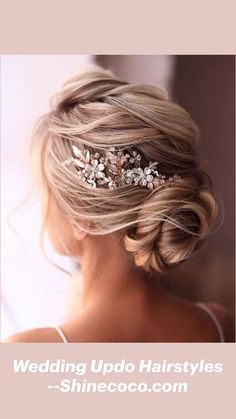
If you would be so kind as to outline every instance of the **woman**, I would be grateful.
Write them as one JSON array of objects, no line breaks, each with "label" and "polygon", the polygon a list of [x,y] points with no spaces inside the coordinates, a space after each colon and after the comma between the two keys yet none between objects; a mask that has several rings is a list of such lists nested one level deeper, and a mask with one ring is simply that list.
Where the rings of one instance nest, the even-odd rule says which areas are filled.
[{"label": "woman", "polygon": [[187,112],[168,98],[166,92],[155,86],[130,84],[115,77],[111,72],[93,66],[68,81],[55,97],[51,112],[41,118],[36,127],[32,140],[32,164],[42,195],[42,207],[44,218],[44,225],[57,252],[71,256],[80,266],[83,280],[82,301],[79,315],[59,327],[39,328],[20,333],[8,338],[6,342],[206,342],[233,341],[232,321],[226,309],[220,305],[188,302],[170,294],[160,286],[159,274],[180,265],[199,249],[214,228],[217,215],[217,203],[208,175],[200,168],[195,146],[198,135],[197,127]]}]

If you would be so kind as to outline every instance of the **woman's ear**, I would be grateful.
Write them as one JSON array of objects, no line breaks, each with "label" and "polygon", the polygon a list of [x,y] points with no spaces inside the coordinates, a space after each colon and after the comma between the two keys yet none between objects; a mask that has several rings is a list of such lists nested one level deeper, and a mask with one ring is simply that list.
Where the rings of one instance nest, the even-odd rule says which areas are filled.
[{"label": "woman's ear", "polygon": [[[78,241],[82,241],[87,237],[89,233],[85,231],[84,230],[84,229],[79,227],[78,225],[74,225],[73,227],[73,231],[75,239]],[[89,222],[82,221],[82,227],[85,227],[83,228],[88,229],[89,225]]]}]

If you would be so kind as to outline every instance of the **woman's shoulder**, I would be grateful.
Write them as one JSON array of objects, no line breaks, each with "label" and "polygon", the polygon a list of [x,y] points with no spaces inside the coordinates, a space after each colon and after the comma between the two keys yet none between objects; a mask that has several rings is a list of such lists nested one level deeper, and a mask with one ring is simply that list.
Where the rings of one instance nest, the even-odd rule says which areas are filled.
[{"label": "woman's shoulder", "polygon": [[56,343],[61,343],[62,340],[56,329],[53,327],[44,327],[42,328],[37,328],[31,329],[17,333],[11,336],[10,336],[3,340],[3,343],[51,343],[49,342]]},{"label": "woman's shoulder", "polygon": [[193,318],[193,322],[196,328],[196,341],[198,341],[205,342],[234,342],[235,337],[234,334],[234,322],[230,312],[223,304],[214,302],[200,302],[195,303],[191,303],[191,311]]},{"label": "woman's shoulder", "polygon": [[220,326],[218,326],[222,331],[223,335],[226,342],[234,342],[235,340],[234,322],[233,317],[230,312],[223,304],[215,302],[205,302],[203,303],[198,303],[198,307],[205,309],[206,307],[206,311],[208,311],[210,317],[211,313],[212,313],[212,321],[215,325],[217,329],[217,324]]},{"label": "woman's shoulder", "polygon": [[172,294],[167,293],[165,302],[169,313],[169,322],[174,322],[177,338],[183,341],[186,337],[187,341],[196,342],[218,342],[222,341],[227,342],[234,342],[234,321],[230,312],[223,304],[209,301],[203,302],[198,301],[198,302],[189,301]]},{"label": "woman's shoulder", "polygon": [[[234,342],[234,325],[233,318],[228,310],[221,304],[213,302],[195,303],[180,299],[172,296],[165,308],[168,312],[161,336],[154,335],[144,337],[141,341],[196,342],[220,342],[221,329],[224,342]],[[109,327],[108,321],[104,322],[104,318],[99,321],[99,316],[88,316],[84,318],[81,315],[79,320],[72,321],[68,324],[63,325],[62,329],[66,334],[69,342],[77,342],[81,341],[86,342],[106,341],[117,342],[124,341],[123,335],[125,322],[117,322],[115,328]],[[3,341],[3,343],[62,343],[63,339],[56,327],[44,327],[27,330],[11,336]],[[139,337],[133,335],[135,324],[134,319],[133,320],[131,329],[128,321],[128,328],[125,334],[125,341],[139,341]],[[123,325],[121,336],[116,336],[115,331],[119,330],[118,323]],[[155,330],[160,330],[161,328],[155,326]],[[169,331],[166,335],[165,329]]]}]

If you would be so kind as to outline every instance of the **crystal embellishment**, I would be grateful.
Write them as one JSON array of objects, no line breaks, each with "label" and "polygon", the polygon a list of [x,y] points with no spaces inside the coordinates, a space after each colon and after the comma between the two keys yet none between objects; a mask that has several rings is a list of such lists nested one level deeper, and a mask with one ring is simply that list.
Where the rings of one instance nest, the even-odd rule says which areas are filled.
[{"label": "crystal embellishment", "polygon": [[130,185],[132,184],[150,189],[151,190],[157,187],[163,186],[166,183],[172,182],[180,179],[180,176],[176,175],[169,177],[159,173],[157,169],[159,162],[150,162],[145,166],[142,162],[142,156],[134,150],[124,151],[118,150],[114,147],[110,147],[107,151],[91,153],[88,149],[80,150],[76,145],[72,145],[72,151],[74,156],[66,160],[61,164],[64,166],[74,166],[77,172],[79,179],[85,182],[89,185],[95,188],[101,187],[109,189],[115,189],[118,187]]}]

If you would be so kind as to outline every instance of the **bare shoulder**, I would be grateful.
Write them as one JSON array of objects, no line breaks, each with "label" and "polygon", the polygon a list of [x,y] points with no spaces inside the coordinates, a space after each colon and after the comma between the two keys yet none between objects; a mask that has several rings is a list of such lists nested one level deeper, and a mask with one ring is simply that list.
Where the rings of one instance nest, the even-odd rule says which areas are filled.
[{"label": "bare shoulder", "polygon": [[234,342],[235,340],[234,321],[232,316],[229,310],[223,305],[219,303],[217,303],[210,302],[205,304],[210,308],[217,318],[223,330],[224,335],[226,343],[227,342]]},{"label": "bare shoulder", "polygon": [[62,340],[55,329],[51,327],[47,327],[49,328],[38,328],[32,329],[15,334],[3,340],[3,343],[48,343],[50,342],[61,343]]},{"label": "bare shoulder", "polygon": [[[229,310],[223,304],[212,302],[206,302],[198,304],[183,299],[176,296],[171,295],[168,302],[170,302],[169,311],[171,314],[170,321],[176,324],[175,331],[180,332],[178,341],[184,341],[187,336],[188,341],[199,342],[219,342],[219,332],[213,319],[211,313],[214,315],[220,324],[224,335],[224,342],[234,342],[235,337],[234,328],[234,320]],[[181,324],[181,328],[179,328],[178,324]],[[208,313],[207,307],[210,311]]]}]

